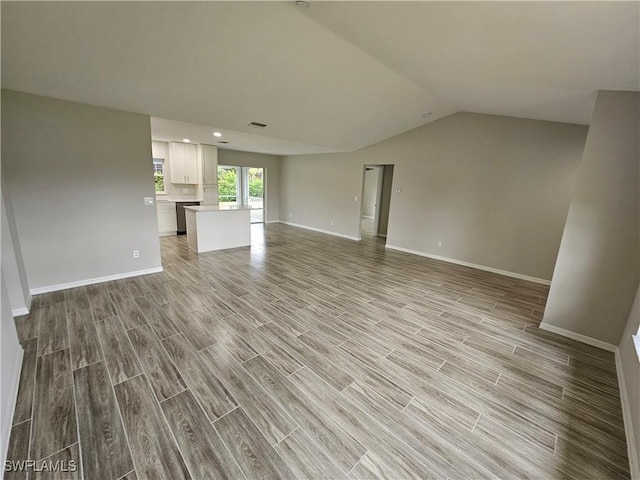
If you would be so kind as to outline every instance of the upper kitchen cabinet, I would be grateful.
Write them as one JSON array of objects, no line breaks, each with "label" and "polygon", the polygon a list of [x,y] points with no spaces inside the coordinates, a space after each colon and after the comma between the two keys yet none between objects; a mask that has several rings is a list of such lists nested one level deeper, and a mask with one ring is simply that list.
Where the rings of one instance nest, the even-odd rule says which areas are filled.
[{"label": "upper kitchen cabinet", "polygon": [[198,173],[197,150],[197,145],[178,142],[171,142],[171,182],[178,184],[198,184]]},{"label": "upper kitchen cabinet", "polygon": [[204,185],[217,185],[218,151],[216,146],[202,144],[201,146],[202,152]]}]

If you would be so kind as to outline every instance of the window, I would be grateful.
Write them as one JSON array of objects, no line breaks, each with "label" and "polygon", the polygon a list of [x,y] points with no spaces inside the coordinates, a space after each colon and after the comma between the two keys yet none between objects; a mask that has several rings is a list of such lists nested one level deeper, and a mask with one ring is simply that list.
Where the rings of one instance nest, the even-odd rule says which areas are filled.
[{"label": "window", "polygon": [[155,191],[159,193],[165,193],[164,176],[164,159],[158,158],[153,158],[153,169],[154,177]]},{"label": "window", "polygon": [[251,207],[251,223],[264,223],[264,168],[260,167],[245,167],[220,165],[218,168],[218,181],[219,201],[221,205],[242,205]]}]

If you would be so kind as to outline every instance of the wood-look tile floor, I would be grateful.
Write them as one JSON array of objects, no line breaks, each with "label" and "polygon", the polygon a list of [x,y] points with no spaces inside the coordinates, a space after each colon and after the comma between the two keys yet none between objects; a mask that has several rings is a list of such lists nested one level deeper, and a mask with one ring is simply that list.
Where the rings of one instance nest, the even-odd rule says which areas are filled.
[{"label": "wood-look tile floor", "polygon": [[[388,250],[376,238],[354,242],[281,225],[254,226],[252,247],[198,255],[188,249],[185,236],[161,238],[164,273],[36,296],[31,314],[15,319],[25,354],[8,460],[75,460],[82,467],[74,474],[29,473],[29,478],[140,479],[220,478],[239,479],[313,478],[318,479],[486,479],[621,479],[630,477],[614,358],[611,354],[538,329],[548,287]],[[4,478],[25,478],[25,473],[11,473]]]}]

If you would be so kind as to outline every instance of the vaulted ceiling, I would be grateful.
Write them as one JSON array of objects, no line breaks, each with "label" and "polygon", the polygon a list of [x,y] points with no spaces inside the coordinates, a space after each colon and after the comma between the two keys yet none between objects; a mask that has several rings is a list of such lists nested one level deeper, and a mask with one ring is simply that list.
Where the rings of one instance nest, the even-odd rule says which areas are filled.
[{"label": "vaulted ceiling", "polygon": [[[640,3],[636,2],[326,2],[309,0],[309,8],[300,8],[293,2],[2,2],[2,87],[145,114],[177,122],[157,121],[170,137],[173,126],[199,125],[205,137],[207,128],[223,129],[233,148],[283,154],[355,150],[458,111],[467,111],[582,124],[589,124],[596,90],[640,90]],[[254,120],[269,125],[258,132],[247,125]]]}]

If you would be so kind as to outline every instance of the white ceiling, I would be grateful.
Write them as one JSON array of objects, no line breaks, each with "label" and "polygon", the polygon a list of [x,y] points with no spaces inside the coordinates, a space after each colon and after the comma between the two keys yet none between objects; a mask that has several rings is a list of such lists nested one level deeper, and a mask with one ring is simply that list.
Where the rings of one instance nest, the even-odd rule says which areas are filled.
[{"label": "white ceiling", "polygon": [[[181,141],[186,138],[192,143],[216,145],[220,148],[283,156],[310,153],[331,153],[339,150],[310,145],[261,135],[224,129],[167,119],[151,117],[151,123],[152,139],[162,141]],[[213,136],[214,131],[223,134],[218,138]],[[219,143],[221,141],[230,143]]]},{"label": "white ceiling", "polygon": [[[2,2],[2,87],[152,115],[155,137],[164,139],[205,136],[211,144],[213,127],[225,133],[226,148],[284,154],[355,150],[458,111],[467,111],[584,124],[589,123],[596,90],[640,90],[640,3],[634,2],[322,2],[310,0],[311,8],[298,8],[294,2]],[[253,120],[269,126],[260,132],[246,126]],[[421,117],[424,112],[433,112],[429,121]]]}]

